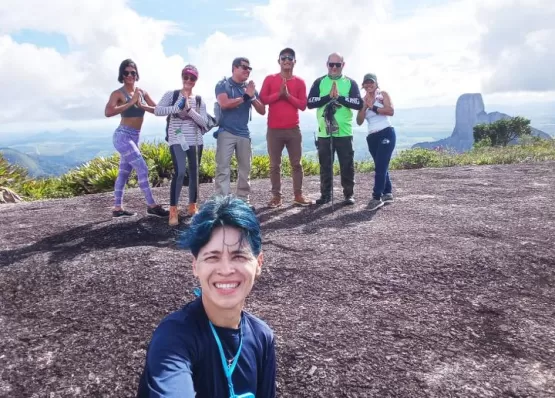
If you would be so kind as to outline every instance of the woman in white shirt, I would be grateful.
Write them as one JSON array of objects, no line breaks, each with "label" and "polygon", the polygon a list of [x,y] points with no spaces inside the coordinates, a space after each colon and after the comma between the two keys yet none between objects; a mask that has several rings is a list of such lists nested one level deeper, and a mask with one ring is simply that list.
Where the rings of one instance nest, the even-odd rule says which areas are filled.
[{"label": "woman in white shirt", "polygon": [[201,97],[193,95],[193,90],[200,74],[195,66],[190,64],[185,66],[181,73],[182,83],[182,89],[166,92],[153,111],[156,116],[169,116],[168,122],[167,139],[175,171],[170,186],[170,202],[169,225],[173,226],[178,225],[179,221],[177,207],[186,171],[188,169],[189,181],[189,202],[187,213],[190,217],[198,212],[198,185],[199,171],[203,149],[203,135],[207,130],[208,117],[205,104]]},{"label": "woman in white shirt", "polygon": [[367,142],[369,151],[375,163],[375,179],[372,197],[368,205],[369,210],[373,211],[387,203],[393,202],[392,187],[388,170],[392,154],[395,147],[396,137],[395,131],[391,124],[389,117],[394,115],[394,109],[389,94],[379,88],[376,75],[372,73],[368,73],[364,76],[362,85],[367,94],[363,97],[364,102],[363,107],[357,114],[357,123],[360,127],[366,119],[368,126]]}]

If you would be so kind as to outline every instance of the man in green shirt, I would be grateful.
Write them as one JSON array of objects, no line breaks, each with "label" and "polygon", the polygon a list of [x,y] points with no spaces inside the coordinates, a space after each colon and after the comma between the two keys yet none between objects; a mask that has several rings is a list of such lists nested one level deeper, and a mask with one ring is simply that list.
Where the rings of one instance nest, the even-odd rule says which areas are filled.
[{"label": "man in green shirt", "polygon": [[[315,80],[310,90],[308,97],[307,108],[312,109],[317,108],[318,138],[317,144],[320,168],[320,184],[321,196],[315,203],[321,205],[331,201],[333,176],[333,158],[336,151],[339,162],[345,204],[354,204],[354,158],[352,125],[353,115],[353,110],[361,110],[363,103],[357,82],[343,74],[344,60],[339,53],[331,53],[327,61],[328,74]],[[330,138],[332,142],[330,148]]]}]

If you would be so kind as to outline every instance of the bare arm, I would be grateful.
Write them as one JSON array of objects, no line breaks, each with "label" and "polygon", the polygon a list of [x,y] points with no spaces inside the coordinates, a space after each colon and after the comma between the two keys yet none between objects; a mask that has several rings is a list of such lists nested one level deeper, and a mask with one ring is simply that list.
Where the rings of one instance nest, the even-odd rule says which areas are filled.
[{"label": "bare arm", "polygon": [[137,102],[140,108],[141,108],[150,113],[154,114],[154,110],[156,106],[156,103],[155,103],[147,92],[143,92],[143,97],[146,102],[146,104],[140,101]]},{"label": "bare arm", "polygon": [[244,99],[241,97],[233,99],[229,99],[227,93],[222,93],[217,95],[217,101],[221,108],[224,109],[231,109],[235,108],[244,102]]},{"label": "bare arm", "polygon": [[258,114],[259,113],[261,115],[265,115],[266,111],[265,105],[257,98],[254,98],[251,103],[254,107]]},{"label": "bare arm", "polygon": [[362,109],[360,109],[357,113],[356,121],[358,126],[361,126],[364,122],[366,114],[366,112],[368,108],[367,104],[364,100]]},{"label": "bare arm", "polygon": [[[118,90],[112,92],[106,105],[105,110],[105,117],[111,117],[120,114],[133,106],[137,101],[139,92],[136,88],[135,94],[127,104],[124,99],[122,93]],[[125,103],[123,105],[119,105],[120,101]]]},{"label": "bare arm", "polygon": [[382,91],[383,99],[383,105],[385,105],[381,108],[377,108],[377,114],[389,116],[393,116],[394,114],[394,108],[390,97],[388,93],[384,91]]}]

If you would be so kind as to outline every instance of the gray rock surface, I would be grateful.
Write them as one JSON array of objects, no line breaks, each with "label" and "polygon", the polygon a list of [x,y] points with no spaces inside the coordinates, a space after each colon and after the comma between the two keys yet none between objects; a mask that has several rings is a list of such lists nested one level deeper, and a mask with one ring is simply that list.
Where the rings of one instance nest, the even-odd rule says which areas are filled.
[{"label": "gray rock surface", "polygon": [[[508,119],[512,116],[499,112],[486,113],[482,95],[478,93],[468,93],[460,96],[457,101],[456,108],[456,120],[454,129],[451,136],[434,142],[426,142],[414,144],[411,148],[425,148],[432,149],[437,147],[450,148],[458,152],[463,152],[471,149],[474,142],[473,133],[473,127],[478,124],[485,123],[489,124],[502,119]],[[550,135],[532,127],[532,135],[547,139],[553,139]]]},{"label": "gray rock surface", "polygon": [[[374,174],[358,174],[354,206],[293,207],[291,179],[283,179],[284,207],[273,209],[263,207],[270,195],[269,180],[252,180],[253,198],[262,227],[265,258],[261,275],[247,301],[247,309],[265,320],[276,332],[278,367],[278,398],[352,397],[413,398],[555,397],[555,336],[555,183],[554,162],[530,164],[391,171],[396,202],[371,213],[366,210]],[[146,217],[143,195],[137,188],[125,192],[126,206],[140,215],[123,221],[110,218],[111,193],[58,200],[0,205],[0,397],[134,397],[151,334],[161,319],[193,298],[192,290],[197,284],[191,269],[191,256],[175,247],[176,232],[187,228],[189,220],[184,219],[178,229],[168,227],[166,220]],[[305,178],[305,193],[314,196],[319,189],[319,177]],[[201,184],[201,199],[213,193],[212,184]],[[163,201],[168,195],[168,188],[157,188],[154,195]],[[342,195],[336,176],[336,198]]]}]

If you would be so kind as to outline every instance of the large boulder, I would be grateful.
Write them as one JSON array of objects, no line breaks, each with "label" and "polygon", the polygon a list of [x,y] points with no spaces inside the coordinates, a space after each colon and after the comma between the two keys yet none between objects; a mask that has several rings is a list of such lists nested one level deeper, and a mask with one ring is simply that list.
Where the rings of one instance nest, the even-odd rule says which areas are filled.
[{"label": "large boulder", "polygon": [[[457,100],[456,109],[456,120],[454,129],[451,136],[434,142],[426,142],[414,144],[412,148],[426,148],[431,149],[439,147],[452,149],[458,152],[463,152],[471,149],[474,142],[473,133],[473,129],[475,125],[483,123],[489,124],[502,119],[508,119],[512,116],[499,112],[486,113],[482,95],[478,93],[462,94]],[[547,139],[553,139],[550,135],[538,129],[532,128],[532,135]]]}]

